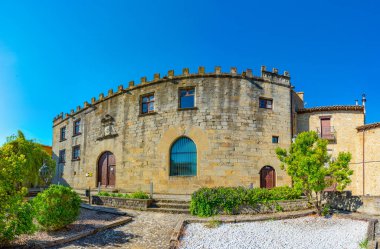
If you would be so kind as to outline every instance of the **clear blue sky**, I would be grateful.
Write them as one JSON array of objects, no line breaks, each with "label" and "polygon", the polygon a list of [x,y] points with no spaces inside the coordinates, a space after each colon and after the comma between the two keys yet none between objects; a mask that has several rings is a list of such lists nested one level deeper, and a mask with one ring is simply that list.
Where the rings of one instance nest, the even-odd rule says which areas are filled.
[{"label": "clear blue sky", "polygon": [[147,76],[150,80],[156,72],[165,75],[170,68],[179,73],[184,66],[194,72],[200,65],[206,66],[206,71],[212,71],[217,64],[227,72],[232,65],[238,67],[239,72],[251,67],[257,75],[261,65],[289,71],[297,91],[304,91],[308,108],[319,105],[352,104],[365,92],[368,96],[368,122],[380,121],[380,80],[380,1],[371,0],[353,1],[160,1],[99,1],[91,0],[67,1],[31,1],[1,0],[0,8],[0,143],[4,142],[6,136],[13,134],[20,128],[27,136],[45,144],[52,144],[52,118],[60,112],[67,112],[102,92],[133,80],[139,82],[140,76]]}]

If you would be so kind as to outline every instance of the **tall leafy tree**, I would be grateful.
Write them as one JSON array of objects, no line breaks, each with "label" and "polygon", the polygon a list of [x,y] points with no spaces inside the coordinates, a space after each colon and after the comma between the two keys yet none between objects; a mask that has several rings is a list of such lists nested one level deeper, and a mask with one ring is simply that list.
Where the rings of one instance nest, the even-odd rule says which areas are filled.
[{"label": "tall leafy tree", "polygon": [[348,152],[340,152],[336,160],[332,161],[327,152],[327,147],[328,141],[319,138],[317,133],[313,131],[300,133],[292,144],[289,150],[278,148],[276,149],[276,153],[279,159],[282,163],[281,168],[285,170],[291,177],[295,187],[301,189],[308,199],[310,203],[314,203],[315,207],[320,215],[321,214],[322,208],[322,196],[324,189],[333,185],[339,190],[342,191],[351,181],[350,177],[353,173],[353,171],[349,169],[349,163],[351,159],[351,154]]},{"label": "tall leafy tree", "polygon": [[44,184],[42,180],[39,175],[39,170],[43,164],[45,162],[48,167],[52,177],[54,173],[55,167],[55,162],[47,152],[43,149],[41,145],[32,140],[27,140],[22,132],[18,131],[18,136],[12,136],[7,138],[7,143],[3,146],[9,146],[16,155],[24,155],[26,160],[24,167],[25,167],[25,171],[24,180],[22,185],[26,187],[33,187],[40,186]]},{"label": "tall leafy tree", "polygon": [[12,240],[18,235],[31,232],[34,230],[33,219],[33,210],[30,204],[23,199],[27,191],[26,187],[22,187],[27,171],[26,164],[27,166],[27,161],[25,155],[15,153],[15,147],[11,144],[6,144],[0,148],[0,245],[7,245],[8,242]]}]

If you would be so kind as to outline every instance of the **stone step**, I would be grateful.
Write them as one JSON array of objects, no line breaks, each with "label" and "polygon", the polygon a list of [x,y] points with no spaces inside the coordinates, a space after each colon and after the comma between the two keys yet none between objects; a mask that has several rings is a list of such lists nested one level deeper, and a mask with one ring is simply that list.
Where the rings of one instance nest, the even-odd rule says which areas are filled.
[{"label": "stone step", "polygon": [[180,209],[188,209],[190,208],[189,204],[177,203],[170,203],[160,202],[156,202],[151,205],[151,207],[163,208]]},{"label": "stone step", "polygon": [[156,203],[169,203],[184,204],[188,204],[189,206],[190,202],[189,200],[185,200],[169,199],[158,199],[156,198],[154,199]]},{"label": "stone step", "polygon": [[147,211],[156,212],[166,213],[179,214],[190,214],[190,210],[186,209],[182,209],[166,208],[148,208]]}]

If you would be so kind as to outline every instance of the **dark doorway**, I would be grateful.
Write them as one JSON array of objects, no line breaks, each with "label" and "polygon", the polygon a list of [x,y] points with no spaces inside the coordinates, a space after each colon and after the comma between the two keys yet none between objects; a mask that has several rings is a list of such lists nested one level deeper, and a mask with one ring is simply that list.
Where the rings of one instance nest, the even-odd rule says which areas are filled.
[{"label": "dark doorway", "polygon": [[275,182],[275,171],[273,167],[269,166],[264,166],[260,171],[260,187],[263,188],[271,189],[271,188],[275,187],[276,183]]},{"label": "dark doorway", "polygon": [[104,187],[114,187],[115,185],[116,162],[115,157],[112,153],[107,151],[103,153],[99,159],[98,164],[98,182],[100,182],[100,185]]}]

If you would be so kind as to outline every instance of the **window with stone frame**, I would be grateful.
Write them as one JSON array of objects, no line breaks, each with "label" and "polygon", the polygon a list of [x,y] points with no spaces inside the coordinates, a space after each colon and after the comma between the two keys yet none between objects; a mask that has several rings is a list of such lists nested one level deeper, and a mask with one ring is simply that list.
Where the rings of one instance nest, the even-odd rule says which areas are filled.
[{"label": "window with stone frame", "polygon": [[259,98],[259,107],[265,109],[273,109],[273,99],[265,98]]},{"label": "window with stone frame", "polygon": [[78,119],[74,121],[73,130],[73,136],[79,135],[81,134],[80,129],[81,121],[82,120]]},{"label": "window with stone frame", "polygon": [[59,152],[59,161],[57,162],[61,163],[65,163],[65,158],[66,156],[65,149],[61,150]]},{"label": "window with stone frame", "polygon": [[141,96],[141,114],[153,113],[155,111],[154,104],[155,100],[154,93],[150,93],[152,94],[149,94]]},{"label": "window with stone frame", "polygon": [[279,143],[279,136],[272,136],[272,143],[277,143],[275,144]]},{"label": "window with stone frame", "polygon": [[64,127],[61,127],[60,132],[60,141],[65,141],[66,139],[66,126],[62,126]]},{"label": "window with stone frame", "polygon": [[194,108],[195,106],[195,87],[191,87],[187,88],[180,88],[179,91],[179,109],[185,109]]},{"label": "window with stone frame", "polygon": [[72,152],[72,159],[73,161],[78,160],[80,160],[80,147],[81,146],[77,145],[73,147]]}]

